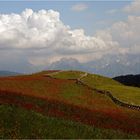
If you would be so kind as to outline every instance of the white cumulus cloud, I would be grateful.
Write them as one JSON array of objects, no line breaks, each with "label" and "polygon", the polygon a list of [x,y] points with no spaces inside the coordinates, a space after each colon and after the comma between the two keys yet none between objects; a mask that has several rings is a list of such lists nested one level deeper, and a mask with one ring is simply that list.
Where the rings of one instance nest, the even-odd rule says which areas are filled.
[{"label": "white cumulus cloud", "polygon": [[[120,50],[123,50],[124,53],[124,50],[129,53],[131,53],[136,49],[132,49],[136,47],[134,46],[139,46],[140,46],[140,28],[139,24],[140,26],[140,16],[128,16],[128,17],[127,21],[121,21],[114,24],[113,24],[111,28],[109,28],[109,31],[108,31],[112,37],[112,40],[114,40],[118,42],[119,42]],[[131,51],[129,50],[131,47]],[[140,49],[140,47],[139,47],[139,51]],[[138,47],[137,48],[138,51]]]},{"label": "white cumulus cloud", "polygon": [[[68,26],[63,24],[63,23],[60,19],[60,13],[52,10],[42,10],[35,12],[31,9],[27,9],[20,14],[14,14],[14,13],[6,15],[7,14],[0,14],[0,50],[6,50],[8,51],[12,49],[20,50],[22,55],[26,55],[28,62],[36,65],[40,65],[54,62],[64,57],[72,57],[77,59],[81,62],[88,61],[92,58],[95,58],[94,53],[101,55],[102,53],[106,53],[113,48],[118,47],[116,42],[114,42],[109,38],[105,40],[99,36],[96,37],[92,36],[86,36],[83,29],[77,29],[73,30]],[[89,57],[92,53],[93,56]]]}]

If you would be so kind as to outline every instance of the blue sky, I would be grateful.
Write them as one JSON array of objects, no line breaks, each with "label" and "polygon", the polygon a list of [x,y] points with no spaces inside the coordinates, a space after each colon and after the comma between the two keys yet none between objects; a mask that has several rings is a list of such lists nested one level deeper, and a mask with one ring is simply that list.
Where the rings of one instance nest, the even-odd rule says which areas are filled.
[{"label": "blue sky", "polygon": [[[37,10],[43,9],[47,10],[51,9],[55,10],[59,12],[61,16],[60,17],[64,24],[69,25],[74,29],[77,28],[82,28],[84,29],[86,34],[89,35],[93,35],[97,30],[106,28],[114,22],[121,20],[123,20],[127,18],[127,14],[122,12],[120,12],[123,7],[131,3],[131,1],[119,1],[115,0],[117,1],[72,1],[19,1],[0,1],[0,13],[8,14],[13,12],[14,13],[20,13],[26,8],[30,8],[34,10],[35,11],[39,11]],[[87,5],[87,9],[86,9],[82,11],[76,11],[72,10],[72,7],[78,4],[82,4]],[[113,14],[107,12],[114,9],[115,9],[119,10]]]}]

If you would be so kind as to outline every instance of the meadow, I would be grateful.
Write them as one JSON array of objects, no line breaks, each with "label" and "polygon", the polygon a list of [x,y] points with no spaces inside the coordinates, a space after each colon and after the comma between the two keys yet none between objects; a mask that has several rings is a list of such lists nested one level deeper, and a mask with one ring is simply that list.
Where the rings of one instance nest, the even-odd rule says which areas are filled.
[{"label": "meadow", "polygon": [[[133,97],[139,96],[140,89],[138,88],[127,87],[109,78],[91,74],[87,74],[82,78],[80,80],[89,86],[98,89],[94,90],[76,82],[76,79],[80,78],[85,72],[73,71],[45,71],[29,75],[25,75],[6,77],[0,77],[0,95],[1,125],[0,131],[2,138],[11,138],[13,137],[11,131],[16,131],[16,123],[13,123],[12,122],[17,121],[23,125],[18,125],[20,132],[13,132],[18,134],[14,138],[139,138],[140,130],[140,111],[127,108],[120,106],[116,104],[107,96],[97,91],[100,90],[109,90],[112,94],[112,95],[121,100],[130,103],[134,103],[139,105],[138,98],[137,100]],[[27,127],[31,130],[23,130],[27,133],[22,133],[22,129],[27,129],[22,126],[27,123],[22,116],[22,113],[17,113],[20,112],[20,111],[26,114],[25,118],[31,119],[34,123]],[[15,118],[10,118],[8,114],[6,118],[7,110],[12,110],[11,112]],[[38,135],[32,136],[33,126],[38,129],[34,133]],[[12,125],[11,128],[7,127],[5,123],[11,121]],[[39,118],[40,117],[36,123],[32,120]],[[64,129],[68,132],[63,135]],[[59,123],[59,125],[55,127],[55,123]],[[48,131],[49,126],[53,130]],[[123,95],[118,95],[121,91]],[[63,127],[59,131],[58,127]],[[46,126],[42,121],[45,122],[46,120]],[[19,115],[16,116],[16,114],[21,114],[21,116]],[[76,126],[75,130],[72,128]],[[15,114],[14,111],[18,111]],[[78,129],[80,131],[76,133]],[[88,135],[90,131],[91,135]]]}]

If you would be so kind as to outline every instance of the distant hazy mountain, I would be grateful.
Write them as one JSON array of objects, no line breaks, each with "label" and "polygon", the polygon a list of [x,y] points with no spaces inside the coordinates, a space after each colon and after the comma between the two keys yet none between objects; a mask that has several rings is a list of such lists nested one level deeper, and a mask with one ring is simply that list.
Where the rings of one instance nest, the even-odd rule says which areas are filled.
[{"label": "distant hazy mountain", "polygon": [[115,77],[120,75],[135,74],[139,74],[140,72],[140,56],[136,55],[134,57],[135,59],[131,58],[134,56],[124,56],[119,55],[121,56],[104,56],[104,58],[100,59],[97,61],[92,61],[84,63],[81,63],[75,59],[71,58],[68,59],[64,58],[59,61],[53,63],[46,68],[49,69],[65,69],[69,70],[70,69],[81,70],[93,73],[107,76],[111,77]]},{"label": "distant hazy mountain", "polygon": [[20,73],[8,71],[0,71],[0,77],[9,76],[21,75],[20,74]]},{"label": "distant hazy mountain", "polygon": [[114,77],[113,79],[125,85],[132,86],[140,87],[140,74],[136,75],[129,75]]}]

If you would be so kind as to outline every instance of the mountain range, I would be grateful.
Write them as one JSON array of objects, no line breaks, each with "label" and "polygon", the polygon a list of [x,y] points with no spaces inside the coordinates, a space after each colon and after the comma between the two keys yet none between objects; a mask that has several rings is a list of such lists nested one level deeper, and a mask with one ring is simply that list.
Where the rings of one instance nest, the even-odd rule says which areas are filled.
[{"label": "mountain range", "polygon": [[11,76],[21,75],[21,73],[8,71],[0,71],[0,77]]},{"label": "mountain range", "polygon": [[[83,63],[81,63],[77,60],[72,58],[62,58],[62,59],[51,64],[46,67],[45,69],[59,69],[72,70],[70,69],[76,70],[80,70],[87,71],[91,73],[99,74],[110,77],[114,77],[122,75],[133,74],[139,74],[140,72],[140,56],[136,55],[132,56],[134,55],[127,56],[123,55],[116,56],[118,55],[113,55],[115,56],[104,56],[104,58],[102,58],[96,61],[92,61]],[[134,57],[135,59],[132,58]]]}]

